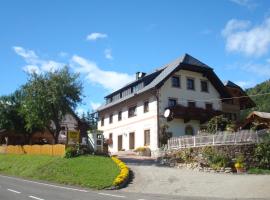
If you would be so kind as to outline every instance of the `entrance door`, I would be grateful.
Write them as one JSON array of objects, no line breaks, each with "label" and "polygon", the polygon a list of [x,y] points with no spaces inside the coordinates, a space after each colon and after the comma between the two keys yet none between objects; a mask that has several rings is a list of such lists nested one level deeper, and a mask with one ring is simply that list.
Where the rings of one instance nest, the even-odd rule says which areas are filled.
[{"label": "entrance door", "polygon": [[134,149],[135,147],[135,134],[136,133],[132,132],[129,134],[129,149]]},{"label": "entrance door", "polygon": [[121,151],[123,148],[123,140],[122,142],[123,138],[122,135],[118,135],[118,151]]}]

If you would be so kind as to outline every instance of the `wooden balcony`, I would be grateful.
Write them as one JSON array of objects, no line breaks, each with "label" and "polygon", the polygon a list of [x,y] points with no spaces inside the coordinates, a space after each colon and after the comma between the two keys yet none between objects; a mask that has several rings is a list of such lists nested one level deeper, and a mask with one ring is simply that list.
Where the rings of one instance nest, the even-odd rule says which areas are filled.
[{"label": "wooden balcony", "polygon": [[168,119],[169,121],[175,119],[173,118],[184,119],[184,123],[186,123],[190,121],[191,120],[199,120],[201,124],[205,123],[206,122],[215,116],[221,115],[222,113],[222,111],[211,109],[207,109],[196,107],[187,107],[178,104],[178,105],[173,106],[165,108],[168,109],[170,109],[171,113],[169,118]]}]

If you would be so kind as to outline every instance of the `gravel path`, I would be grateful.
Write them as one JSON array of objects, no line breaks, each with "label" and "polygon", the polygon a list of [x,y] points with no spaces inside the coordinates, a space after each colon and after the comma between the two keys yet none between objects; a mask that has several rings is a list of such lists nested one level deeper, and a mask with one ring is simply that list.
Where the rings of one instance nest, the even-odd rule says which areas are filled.
[{"label": "gravel path", "polygon": [[270,175],[246,175],[224,174],[211,173],[199,172],[191,170],[187,170],[155,166],[154,162],[148,161],[145,163],[140,160],[137,164],[133,159],[132,163],[127,162],[129,166],[134,173],[134,180],[128,185],[129,186],[121,190],[128,192],[159,194],[164,194],[200,197],[214,197],[235,199],[235,198],[239,199],[248,198],[257,199],[261,198],[266,199],[270,199]]}]

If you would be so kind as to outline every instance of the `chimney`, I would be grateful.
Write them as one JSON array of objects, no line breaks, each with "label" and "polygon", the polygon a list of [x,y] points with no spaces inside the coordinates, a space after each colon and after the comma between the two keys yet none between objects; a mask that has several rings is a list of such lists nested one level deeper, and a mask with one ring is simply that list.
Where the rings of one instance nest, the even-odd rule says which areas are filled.
[{"label": "chimney", "polygon": [[138,80],[142,78],[147,74],[143,72],[136,72],[136,80]]}]

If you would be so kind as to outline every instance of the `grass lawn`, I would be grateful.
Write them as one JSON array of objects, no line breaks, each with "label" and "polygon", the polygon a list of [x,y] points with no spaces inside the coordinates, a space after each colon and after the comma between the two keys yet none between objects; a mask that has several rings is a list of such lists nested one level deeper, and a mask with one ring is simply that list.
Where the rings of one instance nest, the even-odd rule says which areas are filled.
[{"label": "grass lawn", "polygon": [[264,169],[254,168],[250,168],[248,171],[249,174],[269,174],[270,176],[270,169]]},{"label": "grass lawn", "polygon": [[91,188],[100,189],[105,188],[111,186],[115,177],[119,174],[119,170],[117,166],[109,157],[95,156],[82,156],[74,158],[69,159],[58,157],[45,156],[33,155],[0,155],[0,172],[1,174],[17,176],[39,180],[43,180],[72,185],[77,185]]}]

